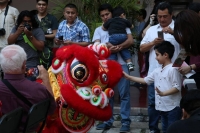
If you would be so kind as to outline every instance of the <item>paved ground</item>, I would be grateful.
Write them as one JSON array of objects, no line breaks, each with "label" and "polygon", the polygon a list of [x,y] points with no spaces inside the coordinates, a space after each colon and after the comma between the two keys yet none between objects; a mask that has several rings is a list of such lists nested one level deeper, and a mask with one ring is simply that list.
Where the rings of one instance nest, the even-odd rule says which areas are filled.
[{"label": "paved ground", "polygon": [[[131,114],[130,119],[131,117],[132,122],[130,126],[131,126],[130,132],[128,133],[149,133],[148,125],[148,121],[147,110],[146,108],[132,108],[131,110]],[[113,123],[113,127],[109,130],[96,130],[96,125],[101,122],[97,121],[96,122],[95,124],[88,133],[119,133],[119,131],[121,126],[120,119],[121,119],[119,115],[119,107],[115,107],[114,110],[115,116],[114,114],[115,122]],[[159,122],[159,126],[161,129],[161,125]]]},{"label": "paved ground", "polygon": [[[131,128],[129,133],[149,133],[148,126],[148,122],[132,122],[131,124]],[[91,130],[87,133],[119,133],[119,132],[121,125],[120,121],[115,121],[113,124],[113,128],[110,128],[112,129],[106,131],[102,130],[97,130],[96,131],[95,126],[91,128]]]}]

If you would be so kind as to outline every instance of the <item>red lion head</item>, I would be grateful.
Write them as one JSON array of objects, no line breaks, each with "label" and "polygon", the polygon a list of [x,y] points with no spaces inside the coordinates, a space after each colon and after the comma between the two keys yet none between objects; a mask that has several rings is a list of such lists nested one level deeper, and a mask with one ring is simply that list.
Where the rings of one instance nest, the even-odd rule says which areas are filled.
[{"label": "red lion head", "polygon": [[99,120],[104,121],[109,119],[112,115],[112,111],[109,104],[109,98],[113,96],[114,92],[112,89],[117,83],[120,79],[122,75],[122,69],[120,65],[116,62],[111,60],[107,60],[107,58],[110,54],[110,52],[104,44],[95,43],[94,45],[90,45],[87,47],[83,47],[75,44],[59,48],[53,61],[51,69],[49,70],[50,74],[50,79],[56,79],[52,81],[53,90],[55,95],[56,100],[61,102],[59,110],[59,117],[63,126],[64,126],[67,131],[72,132],[87,132],[94,123],[94,120]]}]

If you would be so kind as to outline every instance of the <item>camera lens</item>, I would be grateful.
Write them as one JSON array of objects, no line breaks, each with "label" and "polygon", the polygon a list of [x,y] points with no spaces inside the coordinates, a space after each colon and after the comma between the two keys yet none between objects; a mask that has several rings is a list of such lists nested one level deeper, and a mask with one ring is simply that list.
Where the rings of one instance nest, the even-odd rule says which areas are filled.
[{"label": "camera lens", "polygon": [[47,29],[47,34],[52,34],[53,33],[51,28]]},{"label": "camera lens", "polygon": [[30,31],[31,31],[31,25],[30,25],[27,23],[25,23],[24,26],[25,27]]},{"label": "camera lens", "polygon": [[4,28],[0,28],[0,36],[4,36],[6,32]]}]

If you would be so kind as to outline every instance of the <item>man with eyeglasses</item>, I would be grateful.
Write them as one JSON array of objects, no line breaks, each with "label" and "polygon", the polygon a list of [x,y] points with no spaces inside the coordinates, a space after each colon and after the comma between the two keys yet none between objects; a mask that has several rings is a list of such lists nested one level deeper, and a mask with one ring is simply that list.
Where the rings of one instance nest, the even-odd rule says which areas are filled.
[{"label": "man with eyeglasses", "polygon": [[[119,92],[120,98],[120,107],[121,123],[122,125],[120,129],[120,132],[126,132],[130,131],[130,127],[131,121],[129,115],[130,117],[130,82],[126,79],[123,77],[122,77],[117,85],[117,88]],[[131,32],[129,28],[126,28],[127,36],[127,40],[121,44],[115,46],[109,43],[108,44],[109,38],[109,36],[108,31],[104,31],[102,28],[102,26],[96,28],[94,33],[92,41],[95,42],[107,43],[107,46],[112,53],[117,53],[118,58],[117,62],[121,64],[123,71],[129,73],[128,67],[127,67],[126,63],[119,54],[119,50],[120,51],[124,48],[126,48],[133,44],[133,38]],[[99,7],[98,11],[103,23],[107,21],[108,21],[108,19],[112,18],[112,6],[109,4],[103,4]],[[114,117],[113,116],[109,119],[111,120],[105,121],[105,122],[98,125],[97,125],[96,129],[99,130],[107,130],[111,128],[114,121]],[[112,108],[113,108],[114,104],[114,97],[110,99],[109,102]]]},{"label": "man with eyeglasses", "polygon": [[[57,18],[47,12],[48,4],[48,0],[36,0],[36,4],[37,14],[35,16],[36,21],[38,22],[40,29],[41,27],[45,34],[45,44],[53,53],[54,44],[54,40],[57,30],[58,26],[58,22]],[[51,63],[51,60],[50,61]]]},{"label": "man with eyeglasses", "polygon": [[48,0],[36,0],[37,4],[36,2],[37,14],[35,16],[36,20],[39,24],[39,27],[42,28],[45,34],[46,44],[50,47],[52,48],[53,46],[53,40],[56,34],[58,26],[58,22],[56,17],[52,15],[47,12],[48,4]]},{"label": "man with eyeglasses", "polygon": [[[173,54],[172,62],[174,62],[180,51],[180,45],[176,41],[173,35],[174,22],[172,18],[172,9],[171,5],[167,2],[161,2],[157,7],[156,9],[157,17],[159,24],[150,27],[147,31],[140,45],[140,50],[141,52],[145,52],[150,51],[149,60],[149,66],[148,75],[158,67],[160,66],[155,58],[156,58],[156,55],[154,50],[154,46],[161,43],[163,40],[171,42],[174,45],[175,49],[174,56]],[[159,110],[168,111],[176,108],[172,102],[170,107],[166,107],[163,105],[155,106],[155,102],[162,103],[158,101],[163,99],[159,95],[155,95],[155,90],[156,84],[157,83],[148,85],[148,109],[149,121],[149,125],[150,133],[160,133],[160,131],[158,127],[158,123],[160,118],[160,115],[162,115],[162,111],[156,111]],[[166,131],[166,129],[168,125],[167,124],[163,124],[162,127],[163,131]],[[163,31],[160,33],[163,33],[163,38],[159,37],[158,35],[158,31]],[[161,121],[163,121],[162,123],[168,123],[164,120]]]},{"label": "man with eyeglasses", "polygon": [[[8,38],[8,44],[16,44],[22,47],[25,51],[27,55],[27,59],[26,64],[27,69],[35,69],[40,63],[40,59],[38,55],[38,51],[42,51],[44,47],[45,38],[44,33],[36,21],[34,15],[29,11],[25,10],[21,12],[20,13],[17,19],[17,25],[13,28],[9,37]],[[36,76],[33,75],[33,76],[28,77],[28,79],[34,81],[36,80]]]}]

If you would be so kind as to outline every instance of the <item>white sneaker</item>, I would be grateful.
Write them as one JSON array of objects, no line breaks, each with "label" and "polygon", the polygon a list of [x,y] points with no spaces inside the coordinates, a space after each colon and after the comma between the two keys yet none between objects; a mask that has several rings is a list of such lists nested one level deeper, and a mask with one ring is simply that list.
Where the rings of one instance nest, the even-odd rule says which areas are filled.
[{"label": "white sneaker", "polygon": [[134,71],[134,64],[133,66],[132,62],[131,62],[127,63],[127,64],[129,71]]}]

